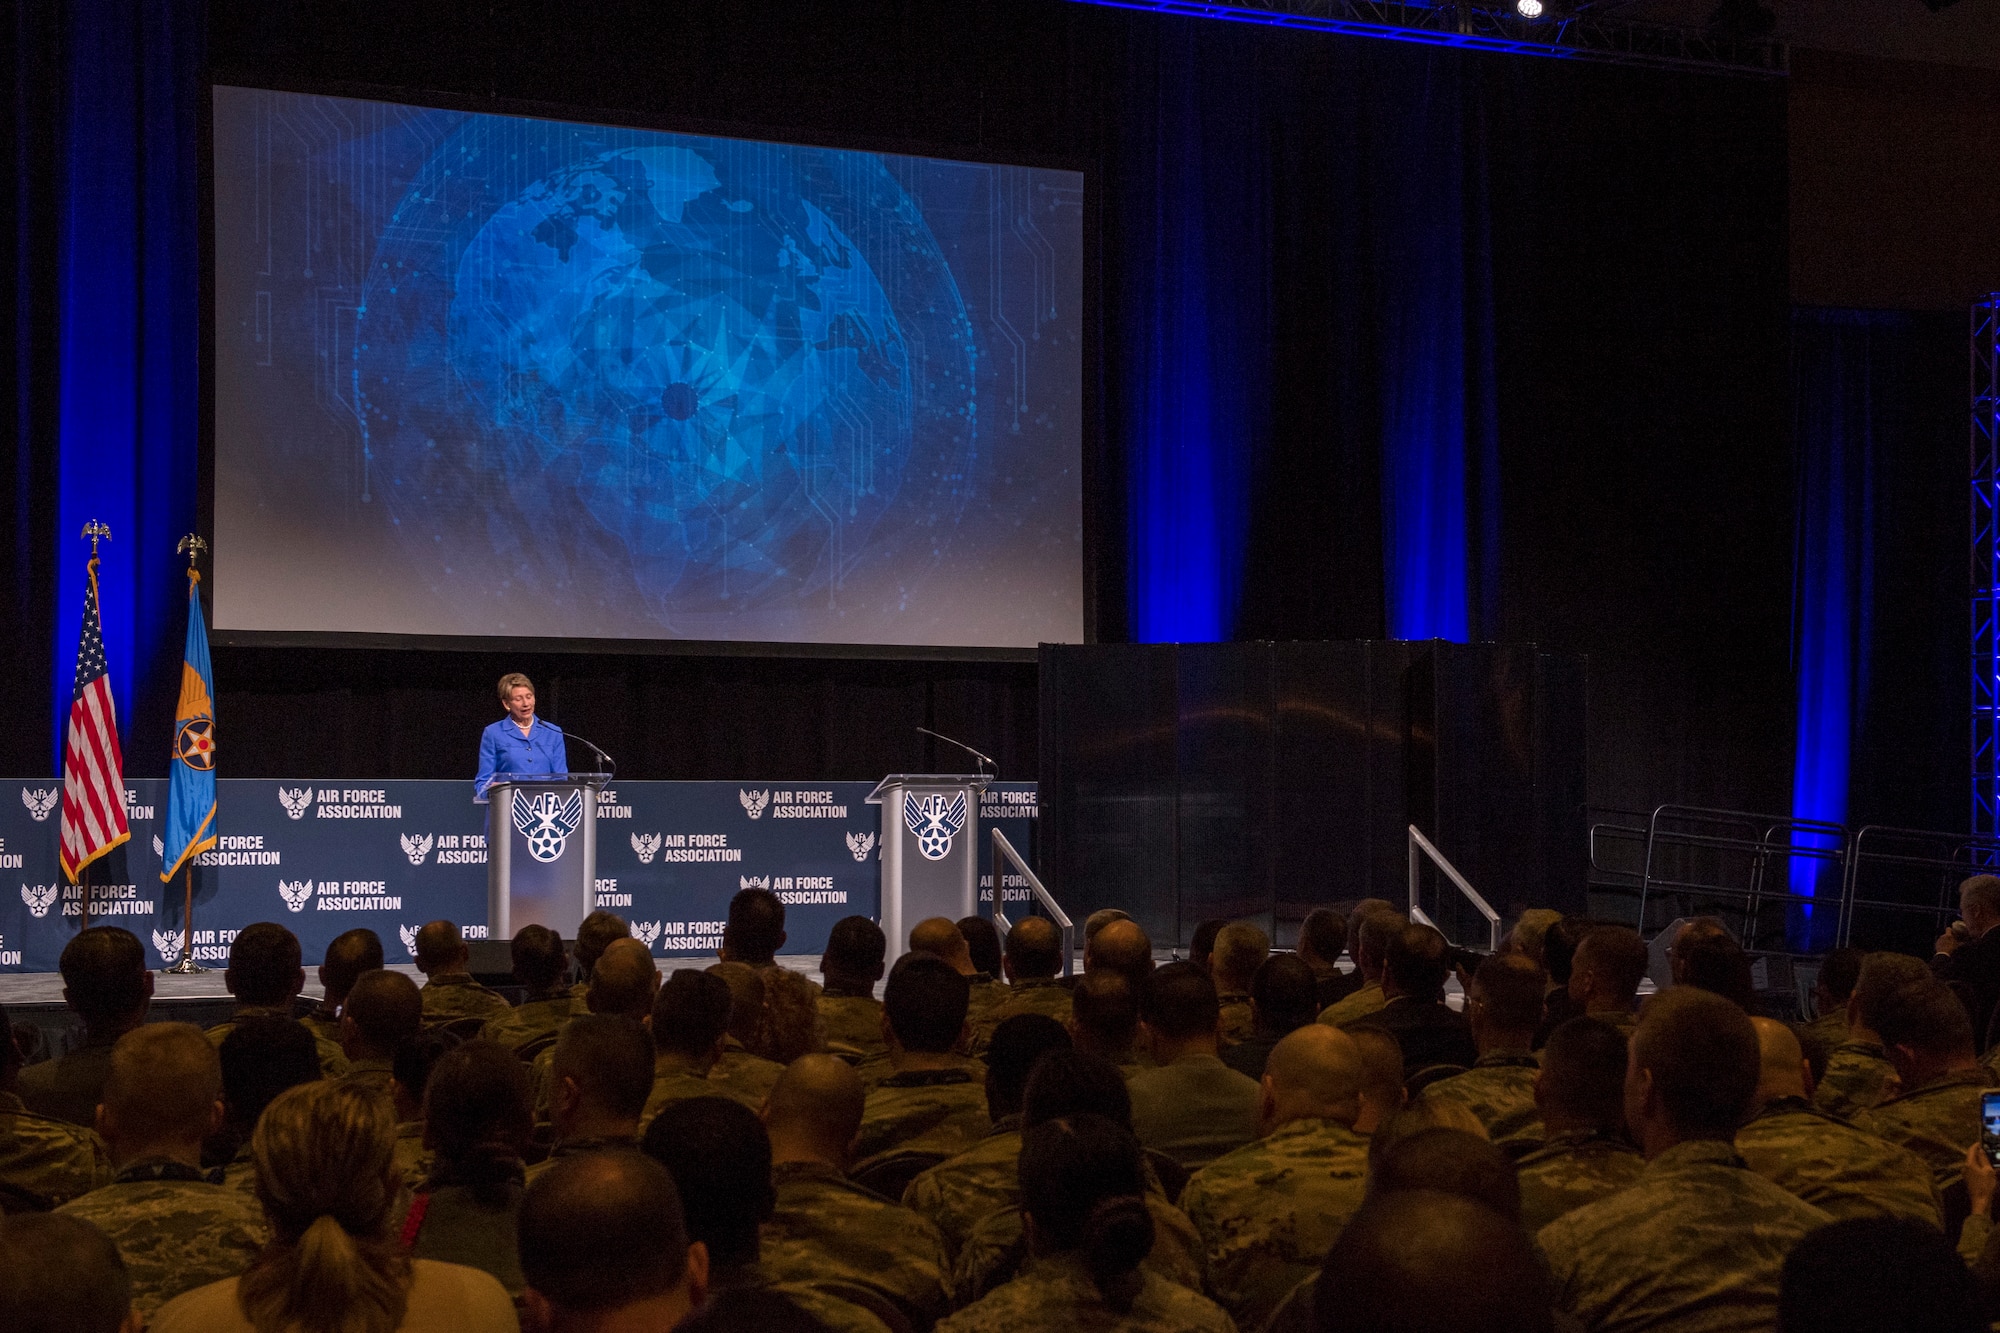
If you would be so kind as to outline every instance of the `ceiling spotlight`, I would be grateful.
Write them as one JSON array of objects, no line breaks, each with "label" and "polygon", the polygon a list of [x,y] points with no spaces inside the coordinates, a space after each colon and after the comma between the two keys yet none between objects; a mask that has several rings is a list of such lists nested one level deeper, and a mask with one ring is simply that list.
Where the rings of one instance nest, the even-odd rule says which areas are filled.
[{"label": "ceiling spotlight", "polygon": [[1521,17],[1532,20],[1541,17],[1544,11],[1542,0],[1516,0],[1516,10]]}]

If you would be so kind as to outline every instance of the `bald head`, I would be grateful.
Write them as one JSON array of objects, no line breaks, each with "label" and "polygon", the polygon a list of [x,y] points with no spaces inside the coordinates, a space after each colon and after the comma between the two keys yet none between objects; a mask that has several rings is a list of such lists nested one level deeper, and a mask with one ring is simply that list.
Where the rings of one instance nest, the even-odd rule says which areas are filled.
[{"label": "bald head", "polygon": [[1315,1290],[1315,1327],[1321,1330],[1368,1330],[1372,1333],[1545,1333],[1553,1326],[1546,1270],[1518,1223],[1470,1197],[1433,1190],[1403,1190],[1372,1197],[1346,1226],[1324,1261]]},{"label": "bald head", "polygon": [[1760,1071],[1756,1104],[1761,1105],[1778,1098],[1807,1096],[1805,1060],[1803,1049],[1794,1031],[1786,1024],[1766,1017],[1753,1015],[1749,1020],[1756,1033],[1760,1057]]},{"label": "bald head", "polygon": [[1309,1117],[1330,1119],[1350,1127],[1359,1115],[1363,1060],[1352,1036],[1328,1025],[1310,1023],[1286,1035],[1272,1049],[1265,1065],[1260,1106],[1266,1132],[1292,1120]]},{"label": "bald head", "polygon": [[1057,927],[1045,918],[1029,915],[1016,923],[1006,937],[1003,955],[1003,968],[1009,980],[1053,978],[1060,972],[1062,964],[1061,934]]},{"label": "bald head", "polygon": [[1403,1059],[1400,1046],[1394,1036],[1379,1027],[1361,1026],[1346,1034],[1354,1044],[1360,1063],[1360,1112],[1354,1127],[1358,1133],[1368,1133],[1403,1106],[1405,1099]]},{"label": "bald head", "polygon": [[800,1057],[787,1066],[768,1095],[762,1117],[772,1142],[774,1161],[819,1161],[844,1167],[862,1121],[865,1093],[859,1076],[846,1062],[829,1055],[812,1054]]},{"label": "bald head", "polygon": [[1136,987],[1152,971],[1152,944],[1144,928],[1130,918],[1107,922],[1087,941],[1084,957],[1084,973],[1105,970],[1123,975]]},{"label": "bald head", "polygon": [[416,1035],[422,1025],[422,996],[416,984],[405,974],[381,968],[358,976],[342,1008],[342,1043],[351,1059],[392,1059],[399,1043]]},{"label": "bald head", "polygon": [[628,937],[609,942],[595,964],[586,998],[587,1005],[592,1013],[621,1015],[642,1019],[649,1014],[660,980],[658,968],[646,945],[635,939]]},{"label": "bald head", "polygon": [[119,1165],[154,1152],[176,1157],[190,1151],[198,1161],[201,1140],[221,1123],[222,1074],[219,1054],[199,1029],[189,1024],[168,1022],[141,1026],[122,1036],[112,1049],[108,1074],[102,1094],[99,1124]]},{"label": "bald head", "polygon": [[765,985],[756,968],[737,962],[724,962],[710,966],[707,971],[721,978],[729,986],[731,1001],[728,1034],[749,1048],[756,1049],[761,1044],[764,1034]]},{"label": "bald head", "polygon": [[415,963],[419,971],[427,975],[454,972],[462,969],[470,954],[458,926],[449,920],[439,919],[425,924],[417,931]]},{"label": "bald head", "polygon": [[940,916],[919,921],[911,930],[909,945],[911,952],[928,954],[942,960],[964,975],[970,975],[976,970],[973,966],[969,947],[954,921]]},{"label": "bald head", "polygon": [[1247,993],[1258,970],[1269,956],[1270,941],[1268,935],[1260,928],[1248,922],[1231,922],[1218,932],[1211,955],[1211,972],[1219,990],[1237,993]]}]

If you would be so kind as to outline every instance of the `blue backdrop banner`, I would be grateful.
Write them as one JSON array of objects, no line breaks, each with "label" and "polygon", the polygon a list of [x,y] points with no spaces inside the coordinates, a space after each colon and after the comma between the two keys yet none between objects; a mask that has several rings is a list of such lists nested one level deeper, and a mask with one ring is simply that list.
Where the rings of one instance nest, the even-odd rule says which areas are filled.
[{"label": "blue backdrop banner", "polygon": [[[254,921],[276,920],[297,932],[310,965],[336,935],[360,925],[376,930],[393,962],[410,958],[417,926],[440,917],[459,923],[468,938],[485,938],[487,865],[483,814],[462,781],[317,782],[232,779],[218,782],[217,847],[195,858],[193,952],[198,964],[221,967],[236,933]],[[713,954],[717,950],[730,896],[751,885],[772,889],[787,904],[787,953],[818,954],[834,921],[851,914],[879,916],[879,810],[863,802],[872,783],[804,783],[621,782],[600,794],[596,902],[627,920],[658,956]],[[56,862],[60,786],[49,778],[0,782],[0,972],[50,972],[83,920],[83,890],[64,883]],[[126,784],[131,840],[89,869],[90,921],[122,926],[141,938],[155,967],[174,961],[184,946],[183,879],[159,880],[167,782],[137,779]],[[1033,865],[1037,813],[1035,784],[995,784],[981,804],[981,832],[999,826]],[[1011,872],[1003,888],[1010,906],[1027,895]],[[982,898],[990,898],[990,855],[982,847]]]}]

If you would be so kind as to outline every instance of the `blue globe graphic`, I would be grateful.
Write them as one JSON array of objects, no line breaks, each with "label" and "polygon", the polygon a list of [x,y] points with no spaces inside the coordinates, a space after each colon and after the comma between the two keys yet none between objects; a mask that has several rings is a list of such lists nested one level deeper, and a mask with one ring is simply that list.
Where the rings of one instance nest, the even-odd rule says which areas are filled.
[{"label": "blue globe graphic", "polygon": [[[920,213],[877,156],[626,131],[612,136],[554,122],[507,122],[507,135],[473,117],[409,187],[371,265],[357,337],[355,391],[374,479],[406,552],[441,596],[505,622],[511,606],[551,602],[669,636],[726,637],[729,619],[755,610],[768,637],[780,637],[788,608],[839,608],[846,585],[887,565],[909,580],[940,555],[962,505],[977,443],[973,331],[947,265]],[[464,550],[492,551],[493,561],[466,561]]]}]

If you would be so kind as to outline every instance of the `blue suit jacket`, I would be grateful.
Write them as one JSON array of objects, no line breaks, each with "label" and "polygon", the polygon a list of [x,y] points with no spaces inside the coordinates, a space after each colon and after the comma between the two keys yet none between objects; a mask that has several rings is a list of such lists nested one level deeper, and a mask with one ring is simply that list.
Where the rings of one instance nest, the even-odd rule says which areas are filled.
[{"label": "blue suit jacket", "polygon": [[488,786],[498,778],[566,774],[568,770],[564,737],[558,728],[536,716],[525,738],[510,717],[504,717],[485,728],[481,738],[478,773],[475,778],[475,802],[486,802]]}]

